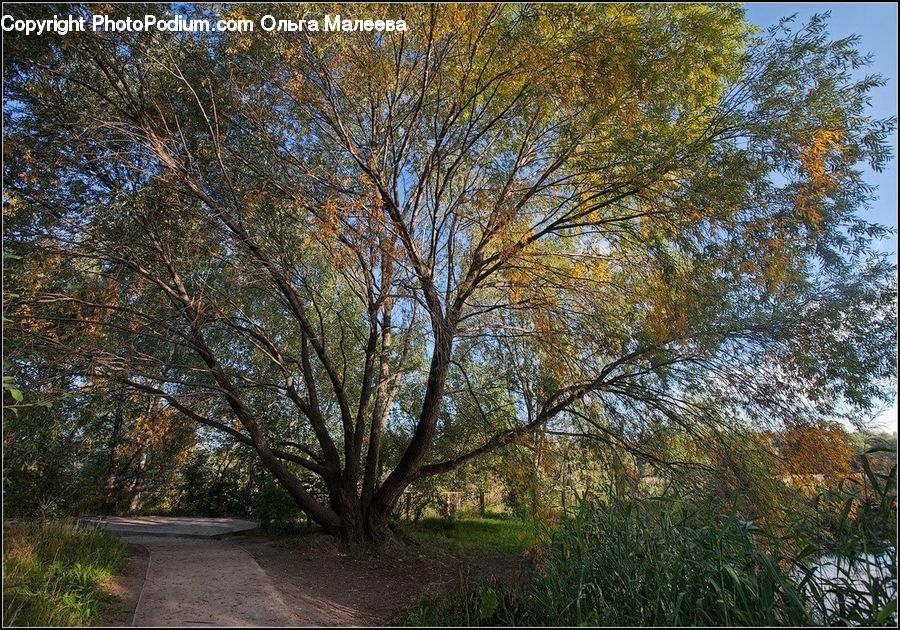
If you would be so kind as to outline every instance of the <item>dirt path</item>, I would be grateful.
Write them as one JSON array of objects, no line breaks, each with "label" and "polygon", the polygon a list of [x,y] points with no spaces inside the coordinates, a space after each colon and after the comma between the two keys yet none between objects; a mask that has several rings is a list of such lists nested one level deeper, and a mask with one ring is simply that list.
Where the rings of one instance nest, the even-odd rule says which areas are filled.
[{"label": "dirt path", "polygon": [[98,625],[110,627],[118,627],[129,626],[132,622],[137,604],[143,587],[149,562],[149,552],[143,545],[135,544],[128,544],[131,555],[125,559],[121,572],[104,585],[104,589],[109,596],[113,598],[111,603],[102,614]]},{"label": "dirt path", "polygon": [[[197,537],[204,534],[191,530],[187,537],[169,529],[184,527],[184,522],[159,518],[153,524],[155,536],[127,535],[122,539],[130,545],[134,554],[110,589],[120,602],[104,615],[103,625],[168,626],[361,626],[384,625],[426,590],[459,586],[464,576],[486,575],[513,580],[523,566],[523,558],[458,556],[427,545],[398,542],[381,549],[349,547],[321,534],[282,539],[242,535],[218,539]],[[127,525],[144,528],[147,523]],[[204,524],[205,536],[212,530]]]},{"label": "dirt path", "polygon": [[135,612],[133,626],[281,626],[302,624],[284,600],[267,575],[248,552],[228,540],[211,540],[191,538],[128,537],[129,542],[143,545],[149,551],[149,566],[146,579]]},{"label": "dirt path", "polygon": [[346,547],[323,535],[311,535],[301,538],[283,542],[252,536],[237,536],[233,540],[253,556],[277,586],[284,599],[305,625],[338,626],[387,626],[395,616],[425,592],[459,587],[463,577],[492,576],[501,579],[514,579],[524,567],[522,558],[493,556],[471,557],[455,556],[432,547],[398,543],[379,550]]},{"label": "dirt path", "polygon": [[391,617],[430,587],[453,583],[460,575],[460,562],[442,556],[420,557],[409,553],[398,556],[390,553],[369,554],[348,550],[324,536],[311,536],[300,549],[287,547],[262,538],[236,537],[234,541],[252,555],[275,583],[288,605],[301,617],[304,625],[329,626],[376,626],[390,624]]}]

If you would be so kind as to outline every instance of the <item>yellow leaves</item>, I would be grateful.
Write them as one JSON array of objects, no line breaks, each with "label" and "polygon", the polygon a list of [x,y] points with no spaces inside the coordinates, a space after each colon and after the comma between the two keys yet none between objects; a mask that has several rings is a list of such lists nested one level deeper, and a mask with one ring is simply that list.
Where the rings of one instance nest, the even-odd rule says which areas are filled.
[{"label": "yellow leaves", "polygon": [[601,258],[594,261],[590,261],[586,258],[583,260],[576,260],[572,263],[567,275],[574,280],[584,280],[596,283],[605,282],[609,280],[610,276],[607,262]]},{"label": "yellow leaves", "polygon": [[812,184],[817,185],[831,185],[835,180],[826,173],[827,159],[835,152],[842,153],[847,149],[841,142],[844,136],[843,132],[835,130],[819,129],[814,131],[812,141],[801,149],[800,158],[802,165]]},{"label": "yellow leaves", "polygon": [[782,217],[760,218],[748,225],[744,234],[748,250],[736,267],[739,271],[748,275],[757,286],[773,291],[790,287],[794,278],[805,272],[806,264],[802,249],[798,244],[795,227]]},{"label": "yellow leaves", "polygon": [[618,25],[626,27],[637,26],[640,22],[638,16],[633,12],[627,11],[623,11],[617,15],[617,19]]},{"label": "yellow leaves", "polygon": [[646,262],[655,266],[643,278],[640,290],[641,310],[645,313],[643,321],[644,332],[651,342],[658,346],[669,344],[685,345],[692,336],[697,325],[704,326],[714,314],[714,309],[720,298],[718,291],[710,286],[706,279],[712,270],[704,264],[684,258],[671,257],[657,267],[651,259]]},{"label": "yellow leaves", "polygon": [[451,5],[450,9],[445,14],[450,25],[458,32],[463,32],[472,27],[471,18],[473,17],[466,4],[459,4]]},{"label": "yellow leaves", "polygon": [[3,205],[3,217],[13,217],[18,209],[21,205],[21,201],[15,193],[10,192],[5,197]]},{"label": "yellow leaves", "polygon": [[300,73],[295,72],[286,80],[284,85],[285,89],[291,96],[299,101],[304,101],[309,100],[314,93],[314,90],[308,84]]},{"label": "yellow leaves", "polygon": [[18,176],[19,179],[26,183],[31,184],[36,184],[39,180],[35,173],[29,172],[21,172]]},{"label": "yellow leaves", "polygon": [[223,19],[229,19],[237,21],[243,21],[248,19],[247,14],[243,11],[243,7],[240,5],[229,5],[228,10],[223,15]]},{"label": "yellow leaves", "polygon": [[694,207],[689,208],[686,214],[687,218],[694,223],[698,223],[702,221],[707,218],[703,208],[696,206],[692,206]]},{"label": "yellow leaves", "polygon": [[794,207],[797,214],[807,220],[814,225],[820,224],[821,216],[815,206],[815,199],[803,193],[798,193],[795,198]]},{"label": "yellow leaves", "polygon": [[689,320],[686,306],[683,300],[673,299],[674,296],[661,294],[654,295],[646,321],[647,329],[653,342],[659,346],[683,338],[687,332]]},{"label": "yellow leaves", "polygon": [[517,268],[512,270],[507,274],[510,285],[509,292],[509,301],[511,305],[520,304],[528,300],[525,294],[526,289],[532,285],[532,276],[528,269],[521,268]]},{"label": "yellow leaves", "polygon": [[132,455],[149,446],[161,445],[171,433],[175,425],[176,412],[168,407],[159,407],[154,402],[146,412],[138,415],[133,424],[130,428],[121,447],[123,454],[127,456]]},{"label": "yellow leaves", "polygon": [[572,278],[577,279],[581,279],[587,274],[589,269],[587,265],[580,261],[576,261],[572,267],[570,274]]},{"label": "yellow leaves", "polygon": [[532,237],[533,233],[523,218],[507,210],[500,217],[498,222],[488,236],[488,241],[492,247],[491,254],[497,254],[501,259],[506,259],[514,255],[522,255],[526,249],[523,245]]},{"label": "yellow leaves", "polygon": [[227,48],[226,49],[226,54],[232,55],[242,51],[248,50],[251,46],[252,38],[245,36],[239,36],[231,39],[235,43]]},{"label": "yellow leaves", "polygon": [[17,147],[17,143],[13,136],[11,138],[3,143],[2,152],[4,160],[9,160],[12,158]]},{"label": "yellow leaves", "polygon": [[832,487],[851,474],[850,462],[853,456],[853,450],[849,443],[849,436],[837,423],[821,422],[794,422],[786,429],[781,437],[781,457],[779,461],[779,471],[785,481],[793,486],[811,490],[823,487]]},{"label": "yellow leaves", "polygon": [[775,289],[786,284],[795,268],[796,261],[789,245],[776,235],[763,240],[758,249],[761,255],[754,258],[748,258],[740,262],[738,266],[741,272],[750,275],[758,286],[765,286],[771,289]]},{"label": "yellow leaves", "polygon": [[30,167],[31,166],[35,165],[36,161],[31,147],[25,146],[21,151],[20,157],[22,164]]},{"label": "yellow leaves", "polygon": [[338,209],[337,202],[333,199],[329,199],[323,206],[320,212],[314,218],[314,222],[319,234],[320,238],[324,240],[330,240],[334,238],[338,235]]},{"label": "yellow leaves", "polygon": [[551,334],[550,315],[550,310],[544,307],[547,305],[541,305],[532,311],[532,317],[535,331],[540,339],[545,339]]},{"label": "yellow leaves", "polygon": [[824,197],[839,184],[829,169],[829,161],[836,157],[841,158],[848,148],[843,144],[844,133],[838,130],[818,129],[813,132],[810,142],[800,148],[799,155],[804,180],[801,184],[800,191],[795,198],[795,211],[804,219],[815,227],[823,220],[818,209]]},{"label": "yellow leaves", "polygon": [[[253,39],[248,33],[239,33],[230,37],[230,44],[226,50],[226,54],[235,54],[235,53],[248,50],[251,46]],[[225,11],[220,17],[225,20],[244,21],[250,19],[240,5],[230,5],[227,11]]]},{"label": "yellow leaves", "polygon": [[[792,270],[794,259],[779,239],[776,237],[770,240],[768,249],[770,253],[767,257],[766,265],[762,269],[762,277],[769,287],[781,286],[785,284]],[[762,282],[759,278],[757,282]]]}]

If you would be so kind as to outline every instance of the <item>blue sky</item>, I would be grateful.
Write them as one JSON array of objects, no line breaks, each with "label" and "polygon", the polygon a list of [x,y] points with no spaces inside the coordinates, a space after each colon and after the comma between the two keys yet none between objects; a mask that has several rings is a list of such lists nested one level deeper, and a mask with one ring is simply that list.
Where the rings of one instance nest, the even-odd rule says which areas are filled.
[{"label": "blue sky", "polygon": [[[782,17],[797,14],[797,23],[803,23],[814,14],[830,11],[829,31],[834,39],[856,34],[861,37],[860,49],[873,55],[872,65],[859,72],[881,74],[887,81],[886,85],[872,92],[872,114],[879,119],[898,115],[898,9],[896,4],[888,3],[748,3],[745,8],[750,22],[765,27],[775,24]],[[898,189],[897,134],[896,129],[892,139],[894,158],[882,173],[869,173],[869,181],[879,187],[879,199],[867,212],[866,217],[875,222],[897,228]],[[895,397],[894,405],[878,416],[876,422],[889,431],[898,431],[898,405]],[[897,233],[880,243],[880,249],[893,255],[896,264],[898,248]]]}]

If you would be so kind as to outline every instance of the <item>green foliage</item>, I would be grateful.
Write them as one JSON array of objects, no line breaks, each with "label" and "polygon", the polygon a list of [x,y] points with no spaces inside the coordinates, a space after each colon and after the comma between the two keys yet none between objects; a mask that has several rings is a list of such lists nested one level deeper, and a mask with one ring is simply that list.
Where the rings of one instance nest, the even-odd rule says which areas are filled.
[{"label": "green foliage", "polygon": [[252,455],[230,441],[224,441],[220,444],[195,449],[188,462],[179,468],[172,492],[170,511],[177,514],[192,515],[200,514],[218,517],[226,516],[239,517],[246,515],[250,499],[247,493],[247,481]]},{"label": "green foliage", "polygon": [[[416,627],[434,627],[508,625],[499,619],[515,618],[515,612],[511,612],[508,607],[515,607],[517,602],[509,586],[502,584],[476,584],[466,581],[461,591],[450,596],[440,593],[426,595],[392,621],[392,625]],[[545,625],[558,625],[549,623]]]},{"label": "green foliage", "polygon": [[269,532],[286,533],[294,533],[302,528],[304,516],[290,496],[275,480],[267,477],[253,498],[253,518],[259,521],[261,527]]},{"label": "green foliage", "polygon": [[5,375],[3,377],[3,390],[4,394],[8,393],[15,402],[21,402],[24,400],[24,396],[21,390],[16,385],[15,377],[11,376]]},{"label": "green foliage", "polygon": [[704,506],[673,499],[614,499],[602,505],[587,504],[552,531],[527,588],[506,584],[466,584],[461,593],[427,595],[397,620],[406,625],[569,625],[639,626],[718,625],[889,625],[896,622],[896,495],[892,471],[887,475],[870,475],[863,489],[842,489],[838,528],[832,533],[822,529],[819,520],[796,516],[781,529],[763,530],[734,513],[718,518]]},{"label": "green foliage", "polygon": [[22,517],[125,513],[137,509],[157,511],[171,509],[172,494],[180,467],[193,444],[193,427],[153,407],[152,399],[129,396],[121,391],[115,392],[96,390],[87,395],[80,393],[55,398],[46,405],[25,406],[4,418],[4,429],[7,440],[4,446],[4,506],[10,515]]},{"label": "green foliage", "polygon": [[[826,520],[828,531],[826,536],[798,551],[796,558],[798,570],[803,577],[810,597],[815,602],[817,618],[841,625],[879,625],[897,621],[897,478],[896,449],[890,450],[895,462],[888,470],[879,471],[871,461],[888,449],[874,448],[861,455],[857,460],[865,475],[847,478],[837,490],[822,494],[822,502],[837,509],[837,514]],[[825,563],[821,557],[823,548],[827,554]]]},{"label": "green foliage", "polygon": [[117,573],[128,551],[125,545],[116,539],[98,531],[85,531],[65,524],[35,521],[18,523],[4,527],[3,556],[4,626],[85,626],[95,622],[108,599],[101,588],[104,581]]},{"label": "green foliage", "polygon": [[521,554],[531,546],[539,536],[539,527],[533,523],[517,519],[463,517],[451,520],[439,518],[427,518],[409,527],[407,531],[416,539],[442,546],[448,546],[464,552],[473,552],[479,554]]}]

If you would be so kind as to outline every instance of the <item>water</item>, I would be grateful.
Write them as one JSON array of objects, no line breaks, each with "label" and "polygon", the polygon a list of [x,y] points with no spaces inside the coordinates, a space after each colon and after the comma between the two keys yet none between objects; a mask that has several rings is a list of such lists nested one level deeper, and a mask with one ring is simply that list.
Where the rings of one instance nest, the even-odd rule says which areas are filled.
[{"label": "water", "polygon": [[[826,615],[856,608],[872,609],[873,607],[879,610],[897,594],[897,573],[896,550],[879,555],[867,554],[852,562],[847,556],[824,555],[811,567],[813,578],[814,588],[823,594],[825,598],[815,598],[823,602]],[[797,574],[798,579],[803,577],[803,572],[798,569]]]}]

